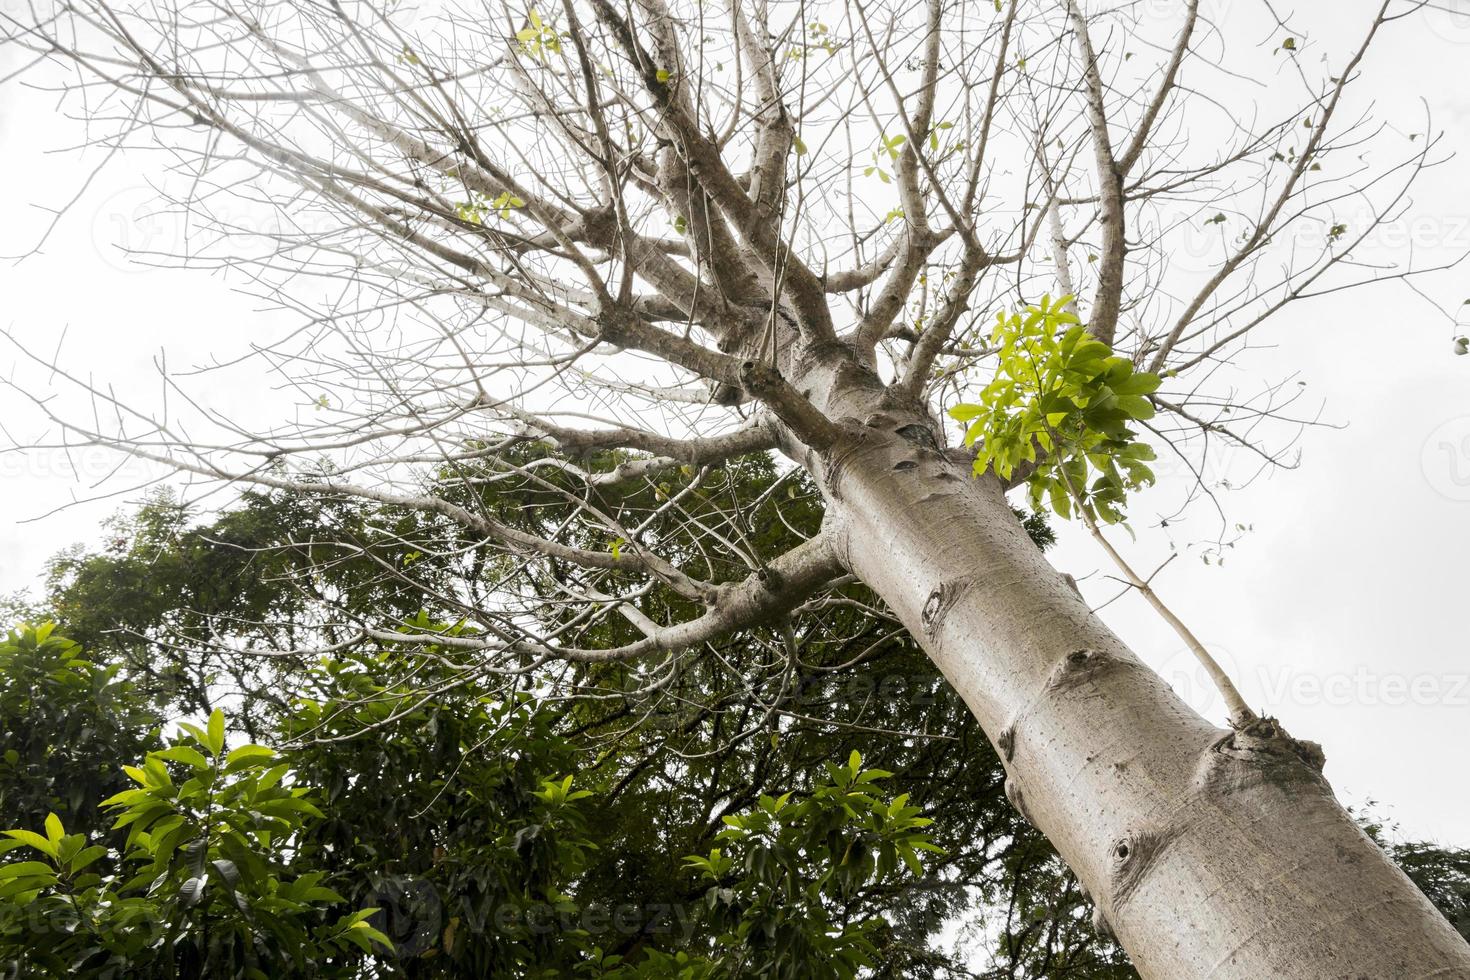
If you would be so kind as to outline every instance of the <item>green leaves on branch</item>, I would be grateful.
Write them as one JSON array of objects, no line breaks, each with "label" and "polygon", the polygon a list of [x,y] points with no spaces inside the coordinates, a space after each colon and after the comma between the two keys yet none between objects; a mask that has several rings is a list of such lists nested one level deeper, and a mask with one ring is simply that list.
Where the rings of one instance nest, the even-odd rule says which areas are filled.
[{"label": "green leaves on branch", "polygon": [[877,175],[883,183],[891,183],[891,177],[883,166],[896,162],[901,155],[903,146],[906,141],[906,136],[900,134],[890,137],[885,134],[880,134],[878,148],[873,151],[873,164],[864,169],[864,176]]},{"label": "green leaves on branch", "polygon": [[456,203],[456,213],[460,220],[473,225],[482,225],[491,214],[497,215],[503,220],[507,219],[512,211],[525,207],[525,201],[507,191],[503,191],[493,198],[474,193],[469,201]]},{"label": "green leaves on branch", "polygon": [[991,338],[1000,352],[995,378],[982,390],[979,403],[955,405],[948,414],[966,426],[965,445],[979,445],[974,468],[977,475],[992,469],[1004,480],[1026,464],[1032,467],[1027,479],[1032,508],[1044,507],[1069,520],[1076,504],[1088,517],[1111,524],[1123,521],[1127,493],[1155,482],[1147,463],[1156,457],[1152,448],[1139,440],[1131,426],[1156,414],[1148,396],[1159,388],[1160,377],[1136,370],[1130,360],[1113,354],[1109,346],[1092,337],[1067,308],[1073,297],[1045,298],[1021,313],[999,314]]},{"label": "green leaves on branch", "polygon": [[322,815],[306,789],[284,785],[290,766],[280,763],[274,749],[246,744],[227,751],[224,714],[216,709],[203,727],[186,724],[173,745],[148,753],[141,765],[122,768],[135,784],[101,803],[114,816],[113,831],[125,834],[110,847],[67,832],[54,812],[44,820],[44,834],[22,829],[5,831],[0,853],[28,846],[44,859],[0,864],[0,962],[23,963],[28,975],[84,977],[202,975],[259,978],[284,975],[355,976],[352,958],[391,950],[390,940],[366,920],[377,910],[370,908],[338,914],[327,910],[347,902],[339,893],[321,884],[325,871],[290,872],[291,859],[299,857],[303,831]]},{"label": "green leaves on branch", "polygon": [[803,42],[796,43],[787,49],[785,57],[791,60],[802,60],[808,57],[813,50],[823,51],[829,56],[835,55],[841,47],[845,46],[845,42],[838,41],[827,24],[813,21],[806,24],[806,36]]},{"label": "green leaves on branch", "polygon": [[953,123],[948,121],[941,121],[931,128],[929,135],[929,147],[931,151],[938,152],[941,144],[940,136],[940,132],[952,128]]},{"label": "green leaves on branch", "polygon": [[538,10],[533,7],[529,10],[526,26],[516,32],[516,39],[523,51],[533,57],[544,59],[547,53],[560,54],[561,50],[560,34],[542,19]]},{"label": "green leaves on branch", "polygon": [[880,769],[863,770],[859,753],[853,751],[844,767],[825,762],[826,775],[808,795],[761,796],[754,810],[722,817],[726,828],[716,837],[721,846],[684,860],[707,883],[705,905],[717,933],[717,945],[728,951],[737,966],[733,974],[770,977],[851,978],[872,965],[874,947],[869,935],[882,924],[878,918],[851,919],[844,912],[864,890],[901,887],[909,874],[923,876],[920,852],[939,852],[924,830],[931,822],[909,803],[907,793],[887,799],[876,783],[893,775]]},{"label": "green leaves on branch", "polygon": [[[925,872],[920,857],[937,849],[917,806],[878,788],[889,772],[865,768],[857,751],[821,772],[806,791],[761,796],[750,810],[725,815],[722,831],[672,854],[630,849],[594,868],[598,855],[630,843],[612,815],[621,803],[607,790],[621,770],[604,770],[558,728],[564,710],[523,691],[510,696],[454,685],[430,698],[392,681],[397,654],[340,652],[300,678],[299,697],[274,732],[283,748],[235,743],[220,710],[123,770],[127,784],[102,803],[112,828],[67,832],[79,816],[62,806],[0,836],[0,975],[83,980],[209,976],[245,980],[287,977],[352,980],[367,976],[597,977],[601,980],[853,980],[894,952],[893,932],[881,920],[882,896],[899,894]],[[90,669],[77,647],[42,630],[22,633],[16,646],[36,647]],[[589,877],[632,867],[636,878],[624,904],[609,905],[607,888]],[[412,625],[451,635],[462,630],[422,614]],[[659,887],[657,903],[632,901],[639,888]],[[713,846],[706,856],[669,859]]]},{"label": "green leaves on branch", "polygon": [[[73,831],[92,835],[106,827],[97,803],[130,784],[118,768],[117,759],[137,759],[161,746],[155,712],[148,693],[123,676],[120,664],[94,664],[73,641],[55,633],[50,623],[0,634],[0,814],[7,825],[37,827],[52,813],[61,814]],[[115,579],[107,585],[121,593],[126,587]]]}]

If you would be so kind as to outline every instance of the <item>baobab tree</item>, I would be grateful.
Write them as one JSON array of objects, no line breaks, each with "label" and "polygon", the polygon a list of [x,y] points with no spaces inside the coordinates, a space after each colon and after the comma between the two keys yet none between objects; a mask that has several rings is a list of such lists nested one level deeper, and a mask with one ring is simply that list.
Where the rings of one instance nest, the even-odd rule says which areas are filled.
[{"label": "baobab tree", "polygon": [[[116,152],[162,151],[161,190],[211,234],[183,254],[140,257],[226,265],[306,320],[298,333],[252,352],[315,407],[292,425],[256,432],[198,407],[190,421],[125,403],[50,364],[106,410],[76,418],[36,399],[70,445],[103,445],[205,480],[377,501],[447,517],[504,554],[478,598],[461,597],[470,633],[361,621],[356,638],[463,657],[483,674],[554,679],[559,665],[639,659],[646,689],[670,683],[688,652],[734,629],[770,628],[784,657],[799,656],[791,628],[860,584],[922,646],[975,714],[1007,766],[1007,796],[1054,844],[1145,977],[1470,977],[1470,947],[1352,822],[1322,777],[1322,752],[1228,694],[1228,727],[1200,718],[1111,633],[1029,539],[1006,497],[1014,488],[1097,532],[1124,518],[1128,491],[1150,481],[1151,442],[1188,460],[1220,441],[1276,460],[1269,422],[1291,420],[1281,388],[1243,400],[1217,376],[1270,319],[1296,301],[1417,271],[1365,269],[1352,256],[1379,224],[1400,214],[1412,177],[1435,160],[1435,140],[1415,140],[1396,162],[1368,166],[1360,152],[1382,129],[1342,109],[1370,44],[1422,5],[1387,2],[1366,13],[1360,46],[1306,59],[1306,37],[1263,5],[1271,40],[1242,57],[1191,0],[1154,19],[1146,6],[1093,12],[1076,0],[838,4],[572,0],[535,8],[496,3],[413,10],[355,2],[224,4],[178,0],[145,5],[65,1],[7,29],[84,108],[93,140]],[[825,507],[821,532],[782,554],[767,554],[742,531],[752,501],[731,496],[721,525],[683,519],[711,468],[749,453],[773,453],[812,478]],[[497,518],[463,489],[502,480],[542,483],[574,506],[575,517],[537,534]],[[661,492],[655,520],[599,506],[599,488],[648,480]],[[607,617],[625,618],[640,635],[615,647],[578,642]],[[1275,72],[1270,100],[1240,94],[1233,78]],[[1203,228],[1214,242],[1204,269],[1179,266]],[[708,570],[667,556],[692,541]],[[624,454],[612,469],[581,464],[607,451]],[[260,213],[274,214],[268,244],[257,249]],[[188,382],[167,374],[168,391],[188,399]],[[655,587],[684,600],[648,606]]]}]

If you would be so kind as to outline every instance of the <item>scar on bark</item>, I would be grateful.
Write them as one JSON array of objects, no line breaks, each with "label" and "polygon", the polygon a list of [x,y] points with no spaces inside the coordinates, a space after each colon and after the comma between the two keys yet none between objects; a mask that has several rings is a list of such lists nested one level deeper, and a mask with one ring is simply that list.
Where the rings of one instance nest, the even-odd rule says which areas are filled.
[{"label": "scar on bark", "polygon": [[1148,828],[1126,832],[1113,843],[1111,851],[1110,892],[1111,901],[1116,906],[1125,902],[1142,880],[1148,870],[1176,834]]},{"label": "scar on bark", "polygon": [[1133,665],[1128,661],[1122,660],[1104,651],[1083,648],[1068,653],[1054,666],[1046,684],[1047,692],[1059,692],[1069,690],[1083,685],[1110,671]]},{"label": "scar on bark", "polygon": [[843,483],[850,460],[862,450],[861,445],[855,441],[848,445],[839,444],[826,454],[824,462],[826,488],[833,498],[841,500],[843,496]]},{"label": "scar on bark", "polygon": [[1179,831],[1144,828],[1134,831],[1126,831],[1112,843],[1109,858],[1108,883],[1108,899],[1106,903],[1101,897],[1094,898],[1084,891],[1084,896],[1093,901],[1092,922],[1094,929],[1101,937],[1112,938],[1114,934],[1109,917],[1127,901]]},{"label": "scar on bark", "polygon": [[927,636],[934,637],[942,627],[944,618],[963,593],[971,587],[973,580],[969,578],[961,578],[945,582],[934,588],[927,598],[921,613],[921,625]]},{"label": "scar on bark", "polygon": [[999,734],[996,740],[997,747],[1004,762],[1010,762],[1014,755],[1015,745],[1015,726],[1012,724],[1003,729]]},{"label": "scar on bark", "polygon": [[1014,776],[1007,776],[1004,785],[1004,793],[1008,801],[1028,825],[1035,826],[1035,823],[1025,804],[1024,794],[1018,782]]},{"label": "scar on bark", "polygon": [[936,439],[932,430],[929,426],[918,423],[911,423],[897,427],[894,431],[900,437],[926,451],[942,455],[942,449]]}]

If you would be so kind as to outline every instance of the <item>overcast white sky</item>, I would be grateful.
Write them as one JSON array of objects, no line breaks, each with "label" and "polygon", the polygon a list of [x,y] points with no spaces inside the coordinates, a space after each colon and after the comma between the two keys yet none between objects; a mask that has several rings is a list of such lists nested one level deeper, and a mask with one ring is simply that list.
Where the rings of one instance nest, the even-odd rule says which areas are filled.
[{"label": "overcast white sky", "polygon": [[[1230,520],[1252,527],[1220,565],[1205,565],[1192,548],[1156,581],[1160,591],[1232,671],[1249,701],[1281,717],[1293,733],[1322,742],[1334,786],[1347,801],[1381,800],[1407,834],[1470,846],[1470,784],[1463,761],[1470,731],[1470,358],[1452,355],[1455,324],[1405,287],[1387,286],[1295,306],[1262,337],[1277,346],[1254,353],[1249,367],[1260,377],[1298,376],[1341,428],[1308,431],[1301,466],[1221,495]],[[181,224],[149,216],[148,158],[124,158],[103,172],[53,234],[43,254],[0,267],[0,325],[48,353],[61,344],[64,364],[140,400],[157,399],[152,360],[166,349],[170,365],[200,363],[291,328],[292,317],[262,310],[224,278],[197,271],[137,268],[124,261],[117,247],[176,249],[184,242]],[[1446,0],[1446,8],[1393,28],[1367,61],[1360,99],[1372,95],[1379,116],[1406,132],[1422,131],[1423,99],[1460,157],[1423,178],[1410,218],[1383,232],[1380,247],[1411,246],[1425,262],[1470,249],[1470,2]],[[33,586],[48,555],[72,541],[96,542],[98,522],[131,496],[54,510],[106,478],[116,461],[99,454],[76,456],[82,481],[59,453],[0,455],[0,594]],[[0,146],[5,192],[0,198],[0,256],[19,253],[34,243],[50,217],[33,205],[62,205],[89,172],[73,153],[47,153],[80,142],[81,132],[44,93],[0,87]],[[1103,611],[1116,630],[1217,721],[1223,714],[1172,633],[1133,596]],[[207,388],[208,405],[238,419],[277,418],[298,410],[301,398],[240,375]],[[1145,568],[1168,554],[1169,537],[1183,548],[1209,532],[1211,515],[1203,508],[1184,526],[1148,531],[1149,497],[1133,507],[1140,535],[1127,554]],[[1370,13],[1367,0],[1345,0],[1305,14],[1314,43],[1341,52]],[[1085,536],[1066,529],[1052,559],[1079,578],[1097,601],[1111,595],[1102,556]],[[1420,284],[1440,305],[1455,308],[1470,297],[1470,263]],[[0,423],[18,440],[35,431],[34,416],[15,396],[0,391]],[[1238,482],[1253,470],[1248,459],[1219,457],[1211,479]],[[0,346],[0,373],[29,371]],[[16,66],[15,52],[0,50],[0,72]],[[1236,0],[1203,4],[1218,17]]]}]

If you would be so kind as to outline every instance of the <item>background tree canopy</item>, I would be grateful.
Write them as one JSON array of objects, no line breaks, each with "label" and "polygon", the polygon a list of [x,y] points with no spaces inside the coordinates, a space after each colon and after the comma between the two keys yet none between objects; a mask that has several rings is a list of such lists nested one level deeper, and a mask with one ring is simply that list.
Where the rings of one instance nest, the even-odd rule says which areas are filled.
[{"label": "background tree canopy", "polygon": [[[65,831],[109,847],[87,870],[136,907],[136,924],[97,915],[97,939],[60,941],[35,925],[82,913],[90,900],[75,880],[11,877],[2,956],[23,971],[142,977],[209,968],[223,975],[538,976],[1133,977],[1118,947],[1092,932],[1089,903],[1054,852],[1005,800],[1003,771],[969,713],[908,637],[854,584],[816,611],[822,628],[799,634],[786,627],[735,634],[668,674],[619,661],[578,663],[561,674],[486,672],[478,658],[452,646],[495,561],[418,511],[280,492],[252,495],[228,512],[197,519],[164,493],[114,520],[100,548],[71,548],[53,559],[42,611],[59,629],[15,633],[3,649],[4,766],[0,768],[0,826],[42,831],[53,812]],[[310,807],[261,815],[246,804],[165,796],[153,819],[209,811],[288,821],[268,844],[243,848],[192,824],[145,861],[128,857],[130,831],[98,803],[118,793],[160,793],[122,772],[151,753],[180,788],[214,759],[200,739],[169,740],[174,718],[205,719],[222,708],[233,751],[246,741],[270,747],[210,788],[218,796],[241,779],[265,779],[279,765]],[[740,482],[735,498],[763,500],[746,525],[769,546],[810,531],[821,511],[804,479],[746,460],[690,489],[690,479],[604,492],[595,503],[632,522],[669,494],[689,493],[688,520],[723,527],[722,483]],[[1470,857],[1419,843],[1389,843],[1396,858],[1462,931],[1470,927]],[[520,479],[487,484],[482,504],[530,530],[565,518],[556,488]],[[412,654],[360,635],[366,622],[443,634],[445,646]],[[626,616],[579,624],[579,646],[625,644],[633,627]],[[561,621],[556,571],[541,579],[547,627]],[[648,616],[682,599],[670,590],[646,590],[634,608]],[[311,643],[336,650],[313,664],[267,654]],[[682,560],[719,569],[718,559],[691,546]],[[0,858],[12,868],[39,856],[18,846]],[[1051,540],[1044,520],[1026,519],[1038,547]],[[381,931],[391,954],[350,918],[375,907],[361,926]],[[130,896],[123,887],[143,867],[148,887]],[[309,882],[280,912],[280,887]],[[860,770],[893,774],[850,789]],[[609,455],[587,465],[611,470],[623,460]],[[920,812],[939,819],[924,827],[904,823]],[[956,752],[981,764],[955,766]]]}]

